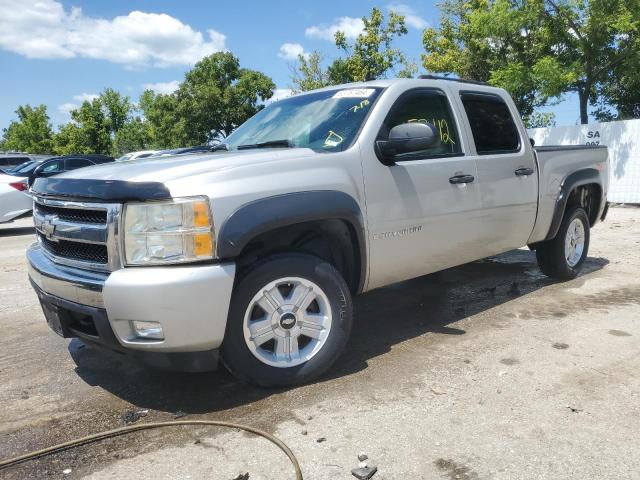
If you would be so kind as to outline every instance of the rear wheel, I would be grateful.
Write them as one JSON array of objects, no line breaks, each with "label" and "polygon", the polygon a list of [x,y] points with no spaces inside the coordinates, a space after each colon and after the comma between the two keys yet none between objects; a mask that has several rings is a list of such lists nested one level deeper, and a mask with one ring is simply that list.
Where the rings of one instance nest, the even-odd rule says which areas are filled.
[{"label": "rear wheel", "polygon": [[339,272],[330,264],[311,255],[295,254],[285,254],[271,257],[249,268],[242,276],[234,290],[225,337],[222,348],[222,358],[228,369],[240,379],[263,386],[279,386],[300,384],[313,380],[327,370],[344,350],[352,326],[352,307],[349,289]]},{"label": "rear wheel", "polygon": [[543,273],[553,278],[564,279],[574,279],[580,271],[587,256],[590,238],[589,220],[583,208],[576,208],[566,212],[556,237],[539,245],[536,250],[537,261]]}]

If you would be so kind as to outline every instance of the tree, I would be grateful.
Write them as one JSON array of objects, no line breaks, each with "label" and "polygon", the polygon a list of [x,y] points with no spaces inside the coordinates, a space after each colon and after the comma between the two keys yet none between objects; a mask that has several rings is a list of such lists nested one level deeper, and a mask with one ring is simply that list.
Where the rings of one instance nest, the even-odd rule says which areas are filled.
[{"label": "tree", "polygon": [[147,122],[143,121],[140,117],[136,117],[129,120],[118,130],[113,141],[112,151],[114,156],[120,156],[128,152],[151,149],[151,137]]},{"label": "tree", "polygon": [[112,136],[115,137],[119,130],[127,124],[131,117],[131,114],[133,107],[128,96],[123,96],[118,92],[110,88],[107,88],[100,94],[99,99],[101,104],[107,121],[109,130]]},{"label": "tree", "polygon": [[338,31],[335,35],[335,45],[347,55],[344,61],[346,70],[353,81],[367,81],[381,78],[396,65],[405,63],[406,59],[400,49],[392,48],[393,40],[408,33],[404,17],[392,11],[386,24],[384,14],[377,8],[373,8],[369,18],[362,17],[364,28],[353,43],[349,44],[344,32]]},{"label": "tree", "polygon": [[154,148],[160,148],[207,144],[225,137],[263,107],[263,102],[272,97],[275,86],[272,80],[260,72],[239,67],[239,59],[229,52],[218,52],[202,59],[185,75],[185,79],[174,93],[166,95],[145,91],[141,97],[140,106],[145,119],[149,124],[151,144]]},{"label": "tree", "polygon": [[84,101],[80,107],[71,111],[72,121],[62,126],[54,139],[54,152],[60,154],[85,153],[96,153],[107,154],[111,153],[112,141],[110,129],[110,120],[103,109],[103,104],[100,98]]},{"label": "tree", "polygon": [[640,55],[631,55],[628,61],[619,63],[610,71],[605,79],[598,84],[598,106],[594,114],[595,118],[601,121],[622,120],[640,117],[640,77],[638,73],[640,70]]},{"label": "tree", "polygon": [[638,34],[640,30],[640,0],[547,0],[545,4],[548,21],[554,26],[554,36],[556,55],[549,59],[550,70],[556,72],[564,80],[564,84],[547,79],[549,92],[559,94],[569,91],[578,92],[581,123],[588,123],[588,105],[598,100],[598,84],[606,81],[607,77],[616,73],[616,68],[637,57],[640,46]]},{"label": "tree", "polygon": [[229,52],[218,52],[204,58],[196,64],[194,68],[185,75],[185,79],[175,93],[177,104],[176,112],[182,122],[181,127],[186,131],[186,137],[191,144],[204,144],[227,135],[262,108],[262,102],[272,97],[275,85],[271,79],[262,73],[240,67],[238,58]]},{"label": "tree", "polygon": [[319,52],[313,51],[307,56],[301,54],[298,57],[298,65],[291,67],[291,89],[295,92],[307,91],[325,87],[332,84],[329,72],[322,67],[323,57]]},{"label": "tree", "polygon": [[15,112],[18,117],[18,121],[12,121],[7,128],[3,129],[3,136],[0,145],[0,149],[7,150],[23,151],[31,153],[51,153],[53,133],[45,104],[34,107],[27,105],[23,106],[19,106]]},{"label": "tree", "polygon": [[426,52],[423,56],[423,65],[429,71],[455,74],[461,77],[487,82],[508,89],[526,120],[538,108],[568,92],[578,92],[581,123],[588,123],[587,103],[596,101],[598,83],[604,81],[608,72],[631,56],[637,43],[639,0],[444,0],[440,28],[427,28],[423,35],[423,44]]},{"label": "tree", "polygon": [[407,33],[404,16],[391,12],[387,22],[381,10],[373,8],[370,17],[362,17],[364,28],[353,43],[349,43],[344,32],[338,31],[335,35],[335,44],[345,56],[336,59],[328,65],[326,69],[322,66],[323,56],[315,51],[307,56],[300,55],[297,64],[293,69],[291,78],[293,91],[305,91],[327,86],[359,81],[366,81],[384,77],[398,65],[404,66],[398,76],[411,77],[417,69],[415,65],[409,62],[399,48],[392,48],[394,39]]}]

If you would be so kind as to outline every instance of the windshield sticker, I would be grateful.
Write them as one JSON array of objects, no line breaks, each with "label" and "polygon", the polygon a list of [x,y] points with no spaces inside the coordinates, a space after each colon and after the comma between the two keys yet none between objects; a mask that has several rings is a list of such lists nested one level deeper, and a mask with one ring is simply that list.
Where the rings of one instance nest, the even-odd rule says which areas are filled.
[{"label": "windshield sticker", "polygon": [[330,130],[327,137],[324,142],[324,147],[335,147],[341,144],[344,140],[344,138],[336,133],[334,131]]},{"label": "windshield sticker", "polygon": [[358,89],[349,89],[341,90],[335,93],[332,98],[336,99],[341,98],[367,98],[371,96],[376,90],[372,88],[360,88]]},{"label": "windshield sticker", "polygon": [[363,109],[364,107],[369,105],[370,103],[368,99],[364,99],[366,100],[363,100],[358,104],[355,105],[348,110],[350,110],[354,113],[355,113],[359,110]]}]

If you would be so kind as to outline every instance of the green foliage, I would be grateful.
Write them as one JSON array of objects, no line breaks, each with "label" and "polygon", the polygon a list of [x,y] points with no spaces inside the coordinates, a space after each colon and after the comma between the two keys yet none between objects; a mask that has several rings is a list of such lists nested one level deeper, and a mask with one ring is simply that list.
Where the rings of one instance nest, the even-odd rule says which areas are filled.
[{"label": "green foliage", "polygon": [[533,113],[529,116],[523,119],[527,128],[531,128],[552,127],[556,125],[555,116],[554,112],[538,112]]},{"label": "green foliage", "polygon": [[72,122],[61,127],[54,140],[54,152],[58,154],[85,153],[97,153],[108,154],[111,150],[111,122],[109,118],[101,96],[90,101],[84,101],[80,107],[71,111]]},{"label": "green foliage", "polygon": [[45,105],[40,105],[34,108],[29,105],[19,106],[15,112],[18,117],[18,121],[12,121],[8,127],[4,129],[2,139],[0,142],[0,150],[7,150],[22,151],[32,153],[50,153],[52,148],[53,133]]},{"label": "green foliage", "polygon": [[590,98],[593,102],[598,96],[597,88],[616,67],[638,51],[638,21],[640,9],[640,0],[446,0],[442,6],[442,20],[439,28],[427,28],[423,35],[423,44],[426,52],[423,56],[423,65],[429,71],[455,74],[461,77],[487,82],[508,89],[524,117],[529,117],[537,107],[545,105],[567,92],[577,92],[580,99],[580,114],[582,123],[588,122],[587,105]]},{"label": "green foliage", "polygon": [[400,49],[392,48],[393,40],[408,33],[403,16],[391,11],[387,23],[381,9],[373,8],[369,18],[363,16],[364,29],[352,44],[348,43],[344,32],[336,31],[335,38],[336,46],[346,54],[345,69],[352,81],[368,81],[384,77],[395,65],[405,63],[405,58]]},{"label": "green foliage", "polygon": [[325,87],[332,84],[331,79],[331,74],[322,67],[323,57],[319,52],[313,51],[308,56],[302,55],[298,55],[298,62],[297,66],[291,68],[291,80],[292,84],[291,89],[296,93]]},{"label": "green foliage", "polygon": [[151,137],[147,123],[140,118],[136,117],[126,122],[122,126],[117,132],[113,140],[112,153],[116,158],[126,153],[131,152],[150,149]]},{"label": "green foliage", "polygon": [[185,75],[185,79],[176,92],[168,95],[156,94],[147,90],[140,99],[140,106],[149,125],[151,144],[154,148],[169,148],[181,146],[205,144],[224,137],[262,108],[262,102],[272,97],[275,85],[271,79],[262,73],[240,67],[238,58],[228,52],[219,52],[206,57],[196,64],[194,68]]},{"label": "green foliage", "polygon": [[349,43],[344,33],[339,31],[335,35],[335,44],[345,56],[334,60],[330,63],[326,69],[322,66],[323,56],[315,51],[307,56],[299,55],[298,63],[293,69],[291,78],[293,91],[305,91],[332,85],[383,78],[398,66],[404,66],[398,76],[411,77],[417,72],[417,66],[407,61],[401,50],[392,47],[394,39],[408,33],[403,16],[395,13],[391,12],[387,21],[381,10],[377,8],[373,8],[369,17],[363,17],[364,30],[358,36],[353,43]]}]

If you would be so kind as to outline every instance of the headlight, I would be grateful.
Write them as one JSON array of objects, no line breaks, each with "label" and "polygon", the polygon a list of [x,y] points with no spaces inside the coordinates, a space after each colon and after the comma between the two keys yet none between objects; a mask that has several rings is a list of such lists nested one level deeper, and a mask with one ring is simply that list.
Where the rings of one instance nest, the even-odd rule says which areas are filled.
[{"label": "headlight", "polygon": [[208,199],[204,197],[194,197],[190,198],[179,198],[165,202],[133,203],[125,205],[124,222],[124,244],[126,265],[147,265],[184,263],[212,259],[215,251],[213,222]]}]

